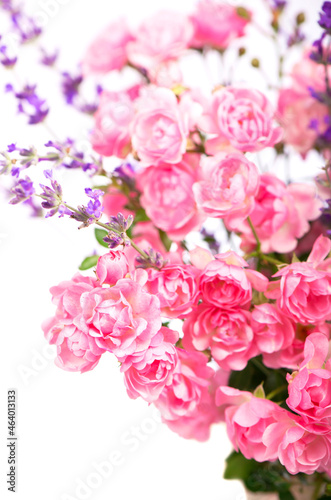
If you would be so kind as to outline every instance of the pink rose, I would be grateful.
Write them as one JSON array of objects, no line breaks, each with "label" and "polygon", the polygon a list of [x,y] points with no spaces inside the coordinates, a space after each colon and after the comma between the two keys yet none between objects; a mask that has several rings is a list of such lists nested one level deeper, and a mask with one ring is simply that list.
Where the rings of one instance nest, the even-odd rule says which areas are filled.
[{"label": "pink rose", "polygon": [[178,333],[165,327],[161,327],[159,334],[152,339],[152,343],[146,351],[135,353],[119,359],[121,363],[121,371],[124,372],[124,380],[127,390],[129,396],[133,399],[140,397],[150,403],[157,399],[165,386],[171,385],[173,372],[177,363],[178,356],[175,345],[178,340]]},{"label": "pink rose", "polygon": [[193,34],[193,28],[191,23],[185,15],[175,12],[165,10],[156,13],[144,21],[136,31],[135,35],[136,39],[128,45],[128,53],[130,62],[135,66],[144,68],[149,70],[167,61],[180,57],[188,46]]},{"label": "pink rose", "polygon": [[[213,391],[213,380],[215,373],[213,369],[207,366],[208,357],[201,353],[195,352],[187,352],[181,349],[177,349],[179,359],[173,375],[173,380],[171,385],[165,387],[160,396],[154,403],[161,413],[162,419],[173,431],[186,438],[193,438],[201,441],[208,440],[211,424],[219,420],[220,417],[214,402]],[[223,380],[228,379],[223,373]]]},{"label": "pink rose", "polygon": [[[74,372],[78,371],[82,373],[93,369],[98,363],[101,356],[105,351],[98,346],[94,337],[89,332],[88,328],[81,329],[81,325],[80,318],[72,318],[71,322],[68,318],[65,320],[55,317],[45,321],[42,326],[45,336],[48,342],[57,346],[57,357],[54,363],[59,367],[65,370]],[[80,326],[78,327],[74,324],[76,323]]]},{"label": "pink rose", "polygon": [[[272,174],[262,174],[260,177],[260,184],[258,192],[255,198],[254,208],[250,214],[250,218],[261,243],[261,249],[263,253],[268,253],[275,252],[284,253],[292,251],[296,248],[298,239],[308,232],[310,228],[309,221],[316,219],[320,216],[321,201],[316,196],[316,192],[314,187],[307,184],[294,183],[286,186],[285,183]],[[242,239],[241,248],[248,252],[254,249],[256,245],[256,241],[249,225],[246,221],[238,225],[237,231],[240,235]]]},{"label": "pink rose", "polygon": [[231,41],[244,35],[244,31],[247,24],[250,20],[250,13],[246,11],[248,17],[243,17],[238,14],[236,8],[225,3],[222,3],[217,0],[200,0],[194,13],[191,18],[195,29],[194,37],[192,45],[196,47],[201,47],[206,44],[216,48],[225,49]]},{"label": "pink rose", "polygon": [[86,277],[77,272],[71,280],[61,282],[59,285],[50,288],[50,292],[52,295],[52,302],[57,306],[56,313],[56,317],[63,319],[71,319],[82,313],[81,302],[81,298],[82,294],[89,292],[100,286],[96,278]]},{"label": "pink rose", "polygon": [[198,206],[207,216],[223,218],[232,226],[236,226],[239,221],[245,218],[252,212],[254,205],[254,197],[257,193],[259,182],[259,174],[255,165],[251,162],[247,160],[245,156],[239,153],[222,153],[222,152],[212,157],[206,157],[201,160],[199,175],[199,179],[193,186],[193,191]]},{"label": "pink rose", "polygon": [[328,111],[327,106],[319,102],[310,95],[296,90],[292,88],[287,88],[280,91],[278,102],[278,110],[277,117],[284,131],[284,142],[294,147],[294,149],[304,157],[314,145],[318,135],[324,133],[327,127],[325,119],[328,115]]},{"label": "pink rose", "polygon": [[137,103],[138,111],[131,125],[132,144],[140,159],[144,166],[159,165],[164,162],[174,164],[180,162],[186,150],[187,139],[189,132],[189,118],[178,102],[175,95],[170,89],[159,87],[150,87]]},{"label": "pink rose", "polygon": [[183,342],[184,349],[203,351],[210,348],[213,359],[225,370],[243,370],[247,364],[248,360],[258,354],[257,350],[253,342],[253,333],[250,323],[250,312],[239,309],[234,309],[226,310],[203,304],[199,304],[185,320],[183,328],[184,335]]},{"label": "pink rose", "polygon": [[162,164],[157,167],[151,167],[138,174],[138,187],[142,191],[141,204],[145,209],[147,214],[156,226],[166,232],[170,238],[176,241],[182,240],[191,231],[199,228],[206,217],[199,213],[193,195],[192,187],[196,179],[196,171],[187,160],[186,156],[183,161],[176,165]]},{"label": "pink rose", "polygon": [[82,297],[83,316],[86,324],[95,329],[96,342],[102,348],[111,352],[120,357],[144,351],[150,346],[153,338],[159,331],[161,326],[160,309],[159,300],[143,290],[140,284],[129,279],[121,279],[115,286],[108,288],[96,289]]},{"label": "pink rose", "polygon": [[331,469],[330,465],[331,461],[331,440],[329,427],[318,425],[313,425],[308,428],[302,419],[293,414],[283,410],[283,413],[279,412],[275,414],[275,422],[269,425],[263,435],[263,442],[271,452],[276,452],[280,462],[287,470],[291,474],[297,474],[301,472],[305,474],[312,474],[316,472],[326,472],[330,474]]},{"label": "pink rose", "polygon": [[295,331],[294,326],[290,320],[279,311],[277,309],[274,305],[266,303],[255,306],[252,312],[252,326],[254,333],[255,341],[260,353],[272,353],[291,346],[295,336]]},{"label": "pink rose", "polygon": [[84,74],[88,75],[91,73],[105,73],[109,71],[122,68],[127,63],[127,43],[134,39],[127,26],[125,19],[119,19],[107,27],[92,43],[88,49],[82,62]]},{"label": "pink rose", "polygon": [[[302,93],[310,94],[309,87],[310,87],[317,91],[321,92],[325,91],[326,87],[325,80],[325,69],[324,65],[317,63],[310,58],[311,52],[312,54],[313,47],[308,47],[304,53],[304,57],[297,63],[293,66],[291,74],[292,79],[294,88]],[[331,80],[331,70],[328,66],[328,71],[329,77]]]},{"label": "pink rose", "polygon": [[101,95],[98,109],[95,115],[95,125],[91,139],[93,149],[98,153],[105,156],[110,156],[114,155],[121,158],[125,158],[131,150],[131,138],[129,128],[135,113],[133,101],[138,95],[138,87],[136,86],[126,91],[116,92],[103,91]]},{"label": "pink rose", "polygon": [[257,90],[235,87],[226,87],[217,91],[213,95],[209,110],[207,110],[204,120],[206,132],[217,134],[217,138],[222,144],[226,139],[235,149],[245,152],[259,151],[269,146],[273,146],[281,140],[282,136],[282,129],[273,125],[274,112],[268,100],[262,93]]},{"label": "pink rose", "polygon": [[281,277],[280,284],[280,296],[278,299],[277,304],[281,311],[294,321],[304,324],[315,324],[319,322],[331,319],[331,274],[323,271],[319,271],[313,267],[312,263],[308,262],[298,262],[289,265],[283,268],[274,275],[276,277]]},{"label": "pink rose", "polygon": [[196,280],[198,272],[197,269],[189,265],[179,265],[174,264],[163,267],[160,271],[153,269],[148,269],[148,280],[145,286],[146,290],[153,295],[157,296],[160,300],[161,314],[169,318],[183,318],[192,311],[195,302],[198,294],[198,290]]},{"label": "pink rose", "polygon": [[97,346],[94,336],[94,332],[89,329],[82,319],[82,307],[81,305],[82,297],[92,291],[96,288],[100,290],[99,284],[95,278],[85,277],[77,273],[72,280],[62,282],[57,286],[51,287],[52,301],[57,306],[55,317],[49,319],[44,322],[42,326],[45,336],[48,342],[57,346],[57,357],[55,361],[56,365],[68,371],[77,371],[84,372],[93,369],[97,364],[101,355],[104,351]]},{"label": "pink rose", "polygon": [[249,269],[245,269],[248,265],[244,260],[233,252],[231,251],[225,253],[216,255],[214,260],[210,261],[202,272],[199,279],[199,287],[203,301],[209,304],[226,309],[243,306],[250,302],[252,297],[252,286],[260,291],[264,291],[268,284],[267,278],[258,272]]},{"label": "pink rose", "polygon": [[129,270],[129,266],[128,261],[125,254],[121,251],[109,251],[108,253],[103,255],[104,256],[99,257],[96,269],[96,274],[101,284],[112,285],[110,286],[116,285],[117,281],[125,277]]},{"label": "pink rose", "polygon": [[264,442],[264,434],[266,430],[270,425],[275,423],[278,416],[288,412],[280,407],[272,401],[261,398],[254,397],[250,392],[240,391],[231,387],[224,387],[220,386],[216,393],[216,405],[225,407],[225,418],[227,429],[227,433],[236,451],[240,450],[243,455],[248,459],[253,459],[259,462],[266,461],[272,461],[278,459],[278,452],[277,447],[266,446]]},{"label": "pink rose", "polygon": [[306,338],[304,349],[304,354],[305,358],[301,364],[298,371],[287,375],[289,396],[286,402],[290,409],[299,414],[309,421],[313,420],[319,423],[331,424],[331,360],[329,354],[330,345],[327,337],[322,333],[313,333]]}]

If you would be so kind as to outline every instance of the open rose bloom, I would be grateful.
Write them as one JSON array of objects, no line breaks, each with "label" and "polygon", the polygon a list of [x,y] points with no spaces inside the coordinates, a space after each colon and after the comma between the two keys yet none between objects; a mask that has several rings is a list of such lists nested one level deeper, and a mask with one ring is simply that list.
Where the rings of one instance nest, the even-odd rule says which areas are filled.
[{"label": "open rose bloom", "polygon": [[[108,21],[88,46],[77,77],[62,72],[62,92],[67,103],[88,119],[84,145],[64,135],[66,118],[57,140],[51,139],[42,147],[21,147],[15,139],[0,155],[0,175],[7,175],[13,184],[11,204],[23,203],[39,213],[38,201],[48,217],[57,215],[77,222],[81,231],[96,236],[79,268],[81,272],[66,280],[59,271],[59,284],[50,288],[55,313],[42,326],[47,341],[56,347],[56,366],[68,371],[86,373],[113,358],[129,398],[157,408],[166,427],[186,439],[207,440],[217,425],[223,425],[235,450],[226,462],[225,477],[243,480],[249,490],[278,493],[280,500],[297,500],[294,485],[315,489],[311,500],[324,500],[331,490],[331,19],[331,1],[322,3],[319,20],[320,38],[310,41],[299,2],[280,0],[260,1],[259,12],[253,2],[197,0],[188,12],[171,10],[164,4],[146,17]],[[32,83],[20,90],[15,82],[6,85],[6,94],[17,101],[20,118],[26,116],[31,125],[43,122],[49,110]],[[61,187],[57,176],[60,168],[87,175],[86,189],[76,206],[70,199],[70,191]],[[0,64],[12,68],[16,63],[0,38]],[[23,43],[31,38],[12,11],[11,2],[2,2],[13,17]],[[29,173],[43,164],[46,181],[34,183]],[[101,420],[110,424],[111,414]]]}]

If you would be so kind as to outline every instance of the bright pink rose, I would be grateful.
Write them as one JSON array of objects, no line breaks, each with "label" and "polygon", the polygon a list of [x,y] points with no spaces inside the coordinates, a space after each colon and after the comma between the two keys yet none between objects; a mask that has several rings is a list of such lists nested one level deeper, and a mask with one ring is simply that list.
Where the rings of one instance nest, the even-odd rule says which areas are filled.
[{"label": "bright pink rose", "polygon": [[160,307],[158,298],[151,295],[144,291],[139,283],[128,279],[121,279],[114,287],[97,289],[82,297],[83,316],[86,324],[94,328],[97,344],[101,347],[112,352],[119,357],[144,351],[151,345],[152,339],[161,328]]},{"label": "bright pink rose", "polygon": [[96,274],[99,280],[101,285],[104,284],[112,286],[116,284],[118,280],[124,278],[129,271],[129,266],[128,261],[125,254],[121,251],[109,251],[108,253],[103,255],[104,256],[99,257],[96,269]]},{"label": "bright pink rose", "polygon": [[188,265],[174,265],[167,265],[160,270],[148,269],[148,279],[145,288],[148,292],[158,297],[160,301],[161,315],[170,318],[183,318],[192,311],[195,302],[198,294],[198,290],[196,282],[198,271],[195,267]]},{"label": "bright pink rose", "polygon": [[144,166],[158,165],[164,162],[174,164],[180,162],[186,150],[187,139],[189,131],[189,118],[186,110],[178,103],[175,95],[170,89],[159,87],[150,87],[137,103],[138,111],[132,123],[131,130],[133,147]]},{"label": "bright pink rose", "polygon": [[216,255],[214,260],[210,261],[202,272],[199,279],[199,286],[203,301],[209,304],[226,309],[233,308],[244,305],[251,301],[252,295],[252,286],[259,291],[263,291],[267,288],[268,282],[267,278],[260,273],[249,269],[245,269],[248,265],[244,260],[233,252],[231,251],[225,253]]},{"label": "bright pink rose", "polygon": [[274,275],[276,277],[281,277],[280,284],[280,296],[277,302],[279,309],[294,321],[304,324],[314,324],[326,320],[331,319],[331,274],[328,272],[320,271],[314,268],[311,262],[296,262],[283,268]]},{"label": "bright pink rose", "polygon": [[[78,371],[82,373],[93,369],[98,363],[101,356],[105,351],[97,345],[95,338],[89,334],[89,328],[81,329],[81,322],[79,317],[74,318],[70,321],[69,319],[61,319],[56,317],[43,322],[42,327],[45,336],[48,342],[57,346],[57,357],[54,363],[59,367],[65,370],[74,372]],[[74,324],[76,321],[79,327]]]},{"label": "bright pink rose", "polygon": [[145,209],[147,214],[156,226],[166,232],[170,238],[176,241],[182,240],[192,230],[199,229],[206,216],[199,214],[193,195],[192,187],[196,179],[196,171],[187,160],[185,156],[183,161],[176,165],[162,164],[157,167],[151,167],[138,174],[138,187],[142,191],[141,204]]},{"label": "bright pink rose", "polygon": [[213,95],[210,107],[206,112],[204,119],[205,129],[207,133],[217,134],[217,138],[222,144],[226,139],[235,149],[245,152],[259,151],[269,146],[273,146],[281,140],[282,136],[282,129],[273,125],[274,112],[267,98],[260,91],[244,88],[226,87],[217,91]]},{"label": "bright pink rose", "polygon": [[216,404],[219,406],[225,406],[225,418],[227,429],[227,433],[236,451],[240,450],[247,459],[253,459],[260,462],[265,461],[272,461],[278,459],[278,451],[276,447],[274,449],[264,444],[264,433],[268,427],[276,422],[276,419],[279,414],[288,413],[272,401],[260,398],[254,397],[250,392],[240,391],[231,387],[219,387],[216,393]]},{"label": "bright pink rose", "polygon": [[250,20],[250,13],[245,10],[246,16],[239,16],[236,8],[225,3],[214,0],[200,0],[194,13],[191,18],[194,25],[195,31],[192,45],[195,47],[201,47],[206,44],[220,49],[225,49],[231,41],[244,35],[244,31],[247,24]]},{"label": "bright pink rose", "polygon": [[135,353],[122,358],[118,358],[121,363],[121,371],[124,372],[124,380],[127,390],[129,396],[133,399],[140,397],[150,403],[154,401],[158,398],[164,387],[170,385],[172,381],[172,375],[177,363],[178,357],[175,346],[179,336],[177,332],[164,327],[162,327],[158,335],[154,336],[152,343],[146,351]]},{"label": "bright pink rose", "polygon": [[265,303],[265,304],[256,305],[252,312],[252,326],[254,333],[255,342],[258,348],[260,353],[272,353],[288,347],[292,345],[295,335],[295,331],[293,323],[285,316],[272,304]]},{"label": "bright pink rose", "polygon": [[[310,226],[308,221],[316,219],[320,216],[321,201],[316,196],[316,191],[314,187],[307,184],[294,183],[287,186],[285,183],[272,174],[262,174],[260,177],[260,184],[258,192],[255,198],[254,208],[250,214],[250,218],[261,243],[261,249],[263,253],[277,252],[282,253],[293,251],[297,245],[297,240],[309,231]],[[241,248],[247,252],[252,251],[256,246],[256,241],[248,223],[245,221],[236,228],[242,239]]]},{"label": "bright pink rose", "polygon": [[331,424],[331,360],[329,354],[330,345],[327,337],[321,333],[313,333],[307,337],[304,348],[304,354],[305,358],[301,364],[298,371],[287,375],[289,396],[286,402],[290,409],[299,414],[309,421],[312,420],[320,423]]},{"label": "bright pink rose", "polygon": [[277,117],[284,130],[284,141],[292,146],[304,157],[307,153],[314,145],[318,135],[323,133],[328,128],[324,118],[328,116],[328,111],[327,106],[319,102],[310,95],[291,88],[281,89],[279,96]]},{"label": "bright pink rose", "polygon": [[105,73],[109,71],[122,68],[126,63],[128,59],[127,54],[127,43],[134,39],[127,26],[125,19],[119,19],[107,27],[92,43],[86,53],[82,63],[84,74],[88,75],[91,73]]},{"label": "bright pink rose", "polygon": [[[208,440],[211,424],[219,420],[219,415],[214,402],[213,391],[213,378],[216,374],[212,368],[207,366],[208,361],[208,357],[201,353],[195,352],[187,352],[181,349],[177,349],[179,359],[173,375],[173,380],[171,385],[165,387],[157,401],[153,404],[160,410],[163,420],[173,431],[186,438],[193,438],[201,441]],[[227,376],[222,377],[227,379]]]},{"label": "bright pink rose", "polygon": [[184,334],[183,343],[184,349],[203,351],[210,348],[213,359],[225,370],[243,370],[247,364],[248,360],[258,354],[256,347],[253,342],[253,333],[250,323],[250,312],[239,309],[234,309],[226,310],[203,304],[199,304],[185,320],[183,328]]},{"label": "bright pink rose", "polygon": [[245,218],[252,212],[254,205],[254,197],[257,193],[259,182],[259,174],[257,168],[252,162],[248,161],[244,155],[240,153],[222,153],[222,152],[212,157],[206,157],[201,160],[199,175],[199,180],[193,186],[193,190],[198,207],[209,216],[223,218],[232,226],[236,226],[239,221]]},{"label": "bright pink rose", "polygon": [[95,289],[96,286],[100,290],[98,282],[95,278],[85,277],[77,273],[72,280],[62,282],[57,286],[52,287],[50,290],[53,296],[52,301],[57,306],[55,317],[49,319],[44,322],[42,326],[45,336],[48,342],[57,346],[57,356],[55,363],[60,367],[69,371],[77,371],[84,372],[93,369],[97,364],[101,355],[104,351],[98,347],[94,338],[94,334],[82,320],[82,309],[81,305],[82,297]]},{"label": "bright pink rose", "polygon": [[284,410],[280,412],[275,413],[275,422],[269,425],[265,431],[262,440],[271,453],[277,452],[277,457],[281,463],[287,469],[290,474],[296,474],[300,472],[307,474],[312,474],[315,472],[326,472],[330,475],[331,467],[331,439],[329,427],[318,425],[312,425],[308,428],[303,420],[291,413]]},{"label": "bright pink rose", "polygon": [[164,10],[156,13],[144,21],[136,31],[135,35],[136,39],[128,45],[128,53],[130,62],[134,65],[148,70],[165,62],[180,57],[188,46],[193,34],[193,28],[189,19],[184,15],[177,12]]},{"label": "bright pink rose", "polygon": [[125,158],[131,150],[131,138],[129,128],[135,113],[133,101],[138,96],[138,86],[131,89],[120,92],[115,92],[103,91],[101,95],[98,109],[95,115],[95,125],[91,139],[93,149],[98,153],[105,156],[109,156],[114,155],[121,158]]}]

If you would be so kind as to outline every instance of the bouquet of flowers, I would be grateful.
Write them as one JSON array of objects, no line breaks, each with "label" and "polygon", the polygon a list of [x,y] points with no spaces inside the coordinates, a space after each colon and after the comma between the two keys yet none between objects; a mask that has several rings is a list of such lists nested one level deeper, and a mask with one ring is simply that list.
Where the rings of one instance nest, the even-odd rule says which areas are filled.
[{"label": "bouquet of flowers", "polygon": [[[35,215],[73,219],[96,240],[97,251],[84,259],[75,275],[50,288],[55,314],[41,325],[47,341],[57,347],[56,365],[65,370],[82,373],[96,368],[102,355],[116,356],[129,398],[141,398],[158,409],[165,424],[185,439],[208,440],[211,425],[224,422],[234,450],[227,460],[224,477],[241,479],[250,492],[275,492],[281,500],[301,499],[302,492],[314,500],[331,497],[331,239],[331,1],[322,3],[319,16],[320,38],[307,42],[304,32],[305,14],[298,11],[286,29],[288,1],[265,0],[266,25],[262,27],[254,10],[216,0],[199,0],[189,14],[158,11],[133,29],[123,18],[109,24],[90,46],[76,73],[58,69],[59,53],[42,50],[41,63],[60,78],[62,95],[67,105],[89,118],[87,147],[81,148],[75,138],[61,137],[61,131],[52,132],[49,126],[50,105],[34,84],[22,84],[17,78],[21,46],[41,37],[42,27],[12,0],[0,0],[0,5],[16,44],[8,36],[0,38],[0,63],[9,71],[6,91],[31,126],[46,126],[50,140],[41,147],[12,143],[1,153],[0,175],[11,194],[10,203],[28,205]],[[86,190],[77,206],[67,199],[66,186],[61,186],[59,176],[62,169],[80,170],[86,174]],[[261,60],[248,54],[244,40],[256,36],[267,42],[275,53],[274,75],[266,74]],[[294,158],[305,180],[293,181],[290,163]],[[42,171],[45,179],[38,185],[33,177]],[[222,66],[217,76],[212,72]]]}]

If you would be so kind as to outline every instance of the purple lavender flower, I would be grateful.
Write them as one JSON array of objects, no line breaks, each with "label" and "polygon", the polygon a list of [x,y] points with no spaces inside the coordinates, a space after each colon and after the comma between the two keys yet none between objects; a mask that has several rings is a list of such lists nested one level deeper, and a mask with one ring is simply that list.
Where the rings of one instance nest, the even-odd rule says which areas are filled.
[{"label": "purple lavender flower", "polygon": [[329,1],[325,1],[322,6],[322,11],[320,14],[320,18],[318,24],[324,29],[326,33],[331,34],[331,2]]},{"label": "purple lavender flower", "polygon": [[136,257],[136,263],[137,263],[136,267],[145,269],[147,268],[151,268],[151,267],[159,270],[160,269],[166,265],[168,261],[164,259],[161,253],[154,250],[154,249],[150,248],[147,250],[148,251],[144,250],[146,257],[144,257],[140,255]]},{"label": "purple lavender flower", "polygon": [[[66,208],[63,204],[62,196],[63,194],[61,185],[57,181],[53,179],[53,172],[50,170],[45,170],[44,173],[45,177],[51,181],[51,187],[40,184],[42,191],[41,195],[40,195],[43,200],[41,205],[44,209],[49,210],[45,217],[50,217],[55,215],[59,211],[61,206],[60,216],[64,214]],[[68,216],[72,212],[68,211]]]},{"label": "purple lavender flower", "polygon": [[109,225],[110,229],[112,229],[121,233],[125,233],[131,226],[133,222],[133,216],[130,214],[126,220],[123,214],[119,212],[116,216],[111,216],[110,218],[110,222],[106,225]]},{"label": "purple lavender flower", "polygon": [[11,190],[11,191],[15,196],[8,202],[11,204],[15,204],[19,203],[28,199],[35,193],[35,189],[34,188],[33,183],[30,178],[26,176],[25,179],[19,179],[16,184]]},{"label": "purple lavender flower", "polygon": [[104,238],[103,239],[104,242],[107,243],[110,249],[113,249],[117,247],[122,244],[122,245],[127,246],[123,238],[123,236],[113,232],[109,232],[109,234]]},{"label": "purple lavender flower", "polygon": [[62,75],[63,79],[62,80],[62,91],[66,101],[69,104],[73,104],[75,97],[79,95],[79,89],[81,84],[83,80],[83,78],[82,74],[76,75],[78,76],[73,76],[68,72],[63,72]]},{"label": "purple lavender flower", "polygon": [[12,56],[8,54],[8,50],[7,46],[3,45],[0,45],[0,62],[4,67],[9,68],[13,68],[17,61],[17,56]]},{"label": "purple lavender flower", "polygon": [[56,51],[51,54],[48,53],[44,50],[46,49],[41,48],[42,58],[41,56],[40,63],[44,65],[50,67],[54,66],[55,63],[58,57],[59,53],[60,52]]},{"label": "purple lavender flower", "polygon": [[17,150],[16,146],[17,145],[13,143],[9,145],[8,144],[7,150],[9,153]]},{"label": "purple lavender flower", "polygon": [[[24,114],[28,117],[29,124],[36,124],[42,122],[48,114],[49,109],[45,100],[39,98],[36,92],[36,85],[26,85],[20,92],[16,92],[15,95],[19,102],[18,105],[18,111]],[[9,92],[11,89],[8,89]]]},{"label": "purple lavender flower", "polygon": [[136,175],[134,167],[131,162],[124,162],[119,166],[114,169],[113,173],[114,177],[115,177],[123,182],[129,187],[133,189],[135,185],[135,177]]}]

